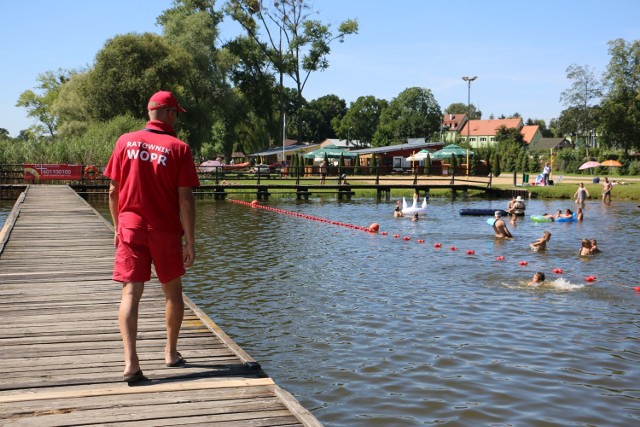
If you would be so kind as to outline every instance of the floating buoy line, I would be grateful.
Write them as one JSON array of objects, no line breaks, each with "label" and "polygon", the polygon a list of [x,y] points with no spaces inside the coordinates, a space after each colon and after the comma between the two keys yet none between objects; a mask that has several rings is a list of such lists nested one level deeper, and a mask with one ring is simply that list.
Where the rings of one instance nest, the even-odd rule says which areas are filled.
[{"label": "floating buoy line", "polygon": [[[380,227],[378,223],[373,223],[368,226],[359,226],[354,224],[331,220],[324,218],[283,209],[261,204],[256,200],[249,202],[233,199],[226,199],[230,202],[256,209],[262,209],[268,211],[324,223],[360,231],[366,232],[370,234],[378,234],[382,236],[388,236],[388,232],[379,230]],[[578,275],[568,274],[561,268],[552,268],[551,273],[558,275],[568,275],[574,277]],[[584,277],[584,281],[588,283],[593,283],[597,281],[595,274]],[[410,236],[403,237],[399,234],[393,234],[392,238],[408,241],[412,240]],[[521,267],[529,267],[529,262],[525,260],[521,260],[516,263]],[[467,249],[464,253],[469,256],[473,256],[477,253],[472,249]],[[496,261],[501,262],[507,260],[505,256],[500,255],[495,258]],[[432,245],[437,250],[442,248],[442,243],[437,242]],[[455,252],[460,251],[458,247],[451,245],[449,248],[451,252]],[[425,244],[425,239],[417,239],[416,242],[420,244]],[[640,292],[640,286],[633,287],[633,291]]]}]

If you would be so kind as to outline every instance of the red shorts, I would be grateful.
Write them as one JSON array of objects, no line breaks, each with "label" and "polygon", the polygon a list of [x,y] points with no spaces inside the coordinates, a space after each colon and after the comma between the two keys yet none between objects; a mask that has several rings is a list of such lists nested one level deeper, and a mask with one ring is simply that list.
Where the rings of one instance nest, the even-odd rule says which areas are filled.
[{"label": "red shorts", "polygon": [[113,280],[124,283],[149,281],[151,277],[151,263],[153,263],[158,278],[161,283],[167,283],[185,274],[182,246],[182,235],[180,234],[151,230],[144,228],[125,228],[119,224],[118,229],[119,242],[116,251],[113,276]]}]

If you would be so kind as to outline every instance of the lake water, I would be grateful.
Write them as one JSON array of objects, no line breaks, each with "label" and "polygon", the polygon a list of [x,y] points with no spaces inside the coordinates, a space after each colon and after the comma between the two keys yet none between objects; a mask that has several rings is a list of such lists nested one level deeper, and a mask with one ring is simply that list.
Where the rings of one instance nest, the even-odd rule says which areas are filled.
[{"label": "lake water", "polygon": [[[428,214],[417,222],[392,218],[393,203],[377,203],[369,198],[345,202],[318,198],[307,201],[269,200],[268,206],[364,227],[376,221],[387,235],[372,234],[346,227],[222,201],[198,200],[197,220],[198,260],[185,278],[185,292],[242,347],[256,359],[277,383],[290,392],[326,426],[516,425],[521,426],[628,426],[640,423],[640,304],[638,254],[640,211],[633,203],[617,202],[607,208],[596,202],[587,203],[583,223],[535,223],[526,218],[509,227],[516,238],[508,241],[495,240],[485,217],[459,216],[459,208],[505,208],[506,201],[431,200]],[[571,201],[529,201],[527,215],[574,207]],[[596,238],[603,253],[586,259],[577,256],[581,238]],[[532,252],[528,246],[547,229],[553,233],[546,253]],[[525,286],[535,271],[544,271],[549,281],[540,287]],[[106,214],[104,200],[93,204]],[[586,276],[597,276],[596,282],[585,282]],[[565,274],[552,273],[560,267]]]}]

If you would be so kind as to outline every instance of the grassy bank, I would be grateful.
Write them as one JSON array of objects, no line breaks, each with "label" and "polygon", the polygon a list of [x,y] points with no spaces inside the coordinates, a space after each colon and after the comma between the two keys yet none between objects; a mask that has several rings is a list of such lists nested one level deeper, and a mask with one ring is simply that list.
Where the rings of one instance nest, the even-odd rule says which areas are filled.
[{"label": "grassy bank", "polygon": [[[556,185],[539,187],[537,186],[517,187],[521,189],[526,189],[532,193],[533,197],[544,199],[573,199],[579,184],[574,182],[562,183]],[[612,195],[612,200],[617,201],[625,200],[632,201],[640,201],[640,182],[631,182],[623,184],[617,184],[613,186]],[[588,200],[600,200],[602,193],[602,184],[585,183],[585,187],[589,193]],[[499,185],[496,188],[513,189],[513,186]]]}]

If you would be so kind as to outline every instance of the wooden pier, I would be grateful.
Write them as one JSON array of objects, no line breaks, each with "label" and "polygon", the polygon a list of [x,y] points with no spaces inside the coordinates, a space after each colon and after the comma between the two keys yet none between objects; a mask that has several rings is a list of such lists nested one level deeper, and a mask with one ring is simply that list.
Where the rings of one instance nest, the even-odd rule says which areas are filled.
[{"label": "wooden pier", "polygon": [[138,348],[144,373],[150,380],[131,387],[122,380],[123,354],[117,319],[121,286],[111,280],[113,257],[113,227],[105,219],[68,186],[46,185],[30,185],[20,196],[0,235],[0,342],[2,350],[0,358],[0,424],[22,426],[119,425],[170,426],[190,425],[243,426],[322,426],[319,422],[287,392],[275,384],[249,355],[237,345],[185,296],[187,307],[178,347],[188,363],[181,368],[167,368],[164,363],[164,300],[159,282],[155,278],[147,284],[140,308]]}]

